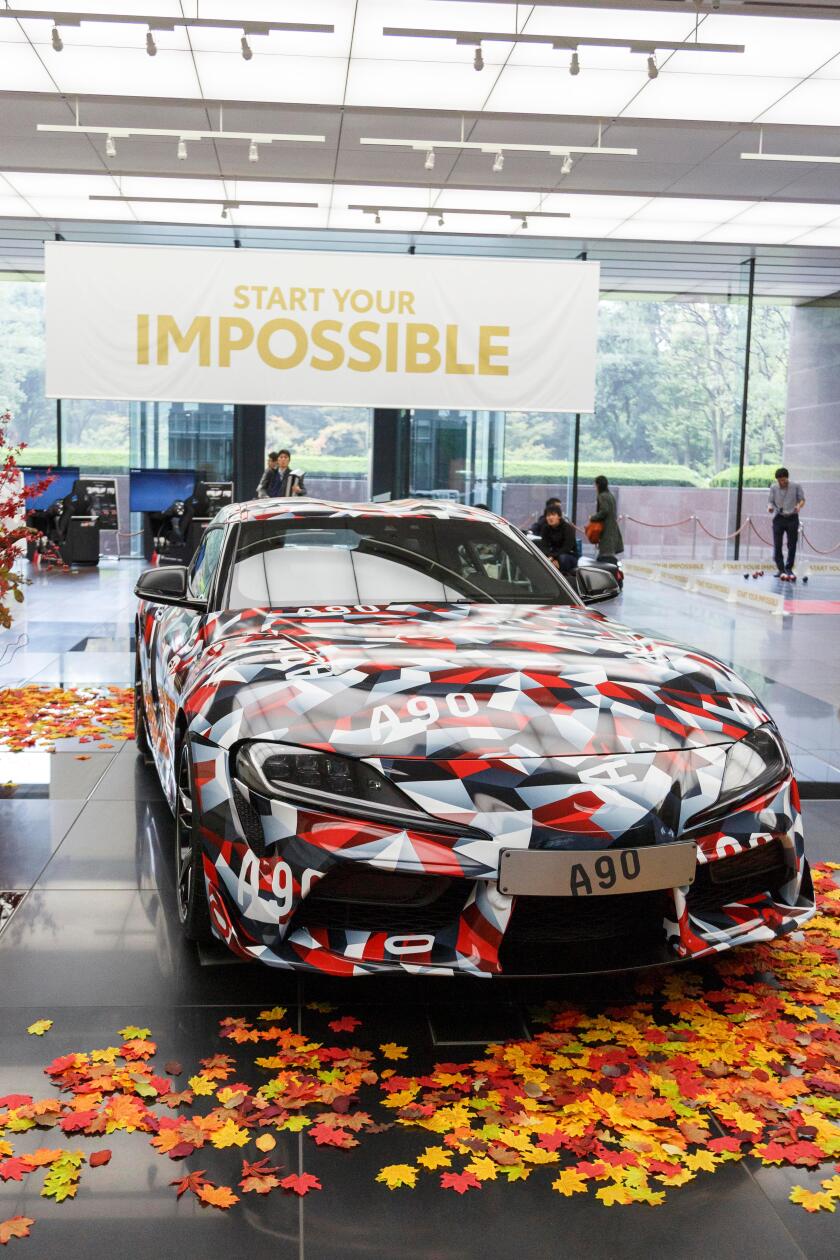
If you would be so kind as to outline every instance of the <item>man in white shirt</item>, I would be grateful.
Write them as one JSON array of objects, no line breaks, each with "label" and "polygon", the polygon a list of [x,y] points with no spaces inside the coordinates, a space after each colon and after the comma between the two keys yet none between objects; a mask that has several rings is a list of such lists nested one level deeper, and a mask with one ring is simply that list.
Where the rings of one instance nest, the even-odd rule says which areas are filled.
[{"label": "man in white shirt", "polygon": [[[780,467],[775,474],[775,481],[769,488],[768,510],[773,516],[774,557],[777,570],[776,577],[786,581],[795,581],[793,570],[796,552],[799,526],[799,512],[806,502],[801,484],[790,481],[788,468]],[[783,556],[783,537],[787,537],[787,561]]]}]

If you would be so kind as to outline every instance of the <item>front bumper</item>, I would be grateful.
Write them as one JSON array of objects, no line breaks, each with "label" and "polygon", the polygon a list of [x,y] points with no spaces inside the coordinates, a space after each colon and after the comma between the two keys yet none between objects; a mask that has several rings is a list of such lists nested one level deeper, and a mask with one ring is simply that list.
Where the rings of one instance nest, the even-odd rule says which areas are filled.
[{"label": "front bumper", "polygon": [[[520,848],[533,844],[536,824],[531,812],[506,816],[503,835],[474,833],[462,840],[302,809],[281,801],[242,792],[231,779],[228,751],[197,737],[193,742],[198,816],[204,851],[204,867],[214,931],[237,955],[278,967],[350,976],[385,971],[446,975],[490,976],[611,971],[698,958],[742,944],[771,940],[800,928],[814,913],[814,895],[806,859],[796,783],[790,778],[770,797],[747,803],[697,837],[698,869],[692,887],[608,897],[571,898],[509,897],[497,889],[498,854],[514,835]],[[599,847],[583,825],[570,847]]]}]

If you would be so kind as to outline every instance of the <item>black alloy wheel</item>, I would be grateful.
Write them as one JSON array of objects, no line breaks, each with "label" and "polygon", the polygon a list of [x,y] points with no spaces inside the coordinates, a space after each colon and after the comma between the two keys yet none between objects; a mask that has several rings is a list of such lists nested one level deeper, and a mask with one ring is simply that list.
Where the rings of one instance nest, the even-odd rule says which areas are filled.
[{"label": "black alloy wheel", "polygon": [[213,937],[203,869],[202,857],[193,808],[193,768],[189,739],[185,738],[179,750],[175,818],[175,860],[176,894],[179,920],[185,937],[189,940],[208,943]]},{"label": "black alloy wheel", "polygon": [[151,747],[148,736],[143,699],[143,685],[139,649],[135,658],[134,701],[134,717],[135,739],[137,751],[146,764],[151,764],[153,760]]}]

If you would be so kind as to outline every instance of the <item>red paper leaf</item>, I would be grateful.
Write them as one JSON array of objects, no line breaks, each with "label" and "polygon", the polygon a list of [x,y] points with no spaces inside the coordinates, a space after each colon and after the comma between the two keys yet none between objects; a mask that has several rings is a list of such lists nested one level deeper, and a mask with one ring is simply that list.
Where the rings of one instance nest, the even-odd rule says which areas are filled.
[{"label": "red paper leaf", "polygon": [[102,1148],[91,1153],[88,1158],[88,1165],[93,1168],[106,1165],[109,1163],[112,1157],[112,1151],[106,1148]]},{"label": "red paper leaf", "polygon": [[292,1174],[282,1179],[280,1183],[281,1187],[300,1196],[304,1196],[312,1190],[321,1190],[322,1186],[318,1178],[308,1173],[301,1174]]},{"label": "red paper leaf", "polygon": [[352,1016],[345,1016],[329,1022],[329,1028],[334,1032],[352,1032],[360,1025],[362,1021]]},{"label": "red paper leaf", "polygon": [[0,1177],[5,1181],[15,1181],[20,1182],[25,1175],[29,1174],[32,1170],[32,1165],[27,1162],[25,1158],[21,1158],[16,1156],[13,1156],[1,1162],[0,1163]]},{"label": "red paper leaf", "polygon": [[481,1189],[481,1183],[470,1171],[465,1171],[459,1174],[452,1172],[444,1172],[441,1176],[441,1183],[442,1188],[452,1189],[461,1195],[474,1188]]},{"label": "red paper leaf", "polygon": [[175,1179],[169,1183],[176,1187],[177,1198],[179,1198],[188,1191],[198,1194],[198,1191],[207,1183],[204,1173],[205,1170],[197,1170],[179,1179]]}]

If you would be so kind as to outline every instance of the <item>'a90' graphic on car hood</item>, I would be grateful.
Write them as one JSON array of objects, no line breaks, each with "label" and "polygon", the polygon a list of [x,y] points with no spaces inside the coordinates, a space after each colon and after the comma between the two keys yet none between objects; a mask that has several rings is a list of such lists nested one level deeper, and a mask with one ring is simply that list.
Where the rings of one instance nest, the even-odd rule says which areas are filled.
[{"label": "'a90' graphic on car hood", "polygon": [[265,738],[358,756],[447,758],[565,756],[702,747],[735,739],[769,719],[745,684],[719,661],[670,643],[651,640],[585,609],[510,606],[393,606],[304,609],[280,613],[257,610],[211,617],[206,628],[206,647],[187,685],[186,708],[193,730],[226,747],[243,738]]}]

